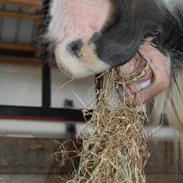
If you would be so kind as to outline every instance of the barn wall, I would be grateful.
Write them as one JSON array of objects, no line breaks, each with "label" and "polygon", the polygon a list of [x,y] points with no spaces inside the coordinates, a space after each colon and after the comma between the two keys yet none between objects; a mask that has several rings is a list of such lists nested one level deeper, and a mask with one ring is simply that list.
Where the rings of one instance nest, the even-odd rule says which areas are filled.
[{"label": "barn wall", "polygon": [[[13,105],[41,106],[41,67],[31,66],[13,65],[3,64],[0,63],[0,104]],[[89,104],[89,102],[94,96],[94,90],[95,92],[94,83],[94,77],[75,81],[73,81],[61,89],[62,86],[70,80],[70,79],[64,76],[57,68],[52,68],[52,107],[63,107],[65,99],[73,100],[75,108],[83,107],[82,103]],[[90,95],[89,93],[90,90]]]},{"label": "barn wall", "polygon": [[[30,66],[20,65],[4,64],[0,63],[0,104],[8,105],[33,106],[41,106],[41,68],[38,66]],[[74,107],[79,108],[83,107],[83,104],[89,104],[91,100],[93,100],[95,88],[94,85],[94,79],[93,77],[85,79],[72,82],[61,89],[58,89],[62,86],[70,79],[64,76],[57,68],[53,68],[51,74],[52,72],[52,107],[64,107],[64,101],[65,99],[73,101]],[[13,135],[23,136],[54,137],[58,137],[62,136],[65,132],[65,125],[63,121],[63,123],[43,121],[28,121],[6,120],[0,120],[0,135],[10,136]],[[82,125],[77,123],[77,129],[79,130]],[[90,94],[87,92],[90,91]]]}]

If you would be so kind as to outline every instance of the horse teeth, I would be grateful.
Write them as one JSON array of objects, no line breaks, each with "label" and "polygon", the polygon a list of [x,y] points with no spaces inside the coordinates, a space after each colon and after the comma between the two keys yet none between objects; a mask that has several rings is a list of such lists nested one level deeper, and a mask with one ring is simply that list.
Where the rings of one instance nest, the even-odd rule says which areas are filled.
[{"label": "horse teeth", "polygon": [[144,77],[146,72],[143,70],[143,72],[137,77],[138,79]]},{"label": "horse teeth", "polygon": [[135,74],[127,77],[127,80],[129,80],[133,82],[135,82],[139,80],[144,78],[147,74],[150,69],[150,68],[149,64],[146,63],[143,68],[143,69],[139,74]]},{"label": "horse teeth", "polygon": [[145,71],[149,69],[149,65],[147,63],[144,68]]}]

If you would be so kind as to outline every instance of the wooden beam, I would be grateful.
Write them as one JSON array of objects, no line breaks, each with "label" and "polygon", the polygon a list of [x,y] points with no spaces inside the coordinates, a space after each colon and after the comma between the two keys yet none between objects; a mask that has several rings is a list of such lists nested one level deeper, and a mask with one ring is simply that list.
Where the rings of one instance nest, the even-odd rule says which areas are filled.
[{"label": "wooden beam", "polygon": [[42,0],[0,0],[0,3],[7,4],[13,4],[21,6],[24,6],[32,8],[41,8],[42,6]]},{"label": "wooden beam", "polygon": [[9,43],[0,43],[0,51],[1,49],[8,50],[22,51],[27,52],[36,52],[40,50],[41,48],[36,45],[27,45],[23,44]]},{"label": "wooden beam", "polygon": [[[42,62],[41,58],[32,58],[22,57],[6,56],[0,55],[0,65],[1,63],[5,64],[9,64],[22,65],[40,66],[41,66],[41,62]],[[50,65],[53,68],[58,68],[56,63],[55,62],[51,62]]]},{"label": "wooden beam", "polygon": [[[77,156],[73,152],[76,148],[81,148],[81,141],[80,143],[75,139],[54,139],[44,138],[46,139],[38,138],[12,138],[0,137],[0,149],[1,147],[0,156],[0,174],[47,174],[48,177],[49,173],[62,175],[65,174],[71,174],[74,169],[72,163],[75,163],[76,168],[79,161],[80,160],[76,157],[71,160],[65,160],[64,163],[60,163],[55,160],[55,152],[59,149],[60,144],[67,140],[67,148],[69,152],[67,155],[71,157]],[[26,179],[23,181],[16,181],[19,182],[31,182]],[[1,183],[6,183],[10,180],[6,181],[1,181]],[[58,182],[62,182],[61,178]],[[36,183],[35,179],[32,183]],[[48,182],[56,182],[52,180]],[[15,178],[18,175],[14,175]],[[16,179],[13,179],[13,183],[14,181]],[[61,159],[61,155],[59,158]]]},{"label": "wooden beam", "polygon": [[6,64],[10,64],[23,65],[39,66],[41,66],[41,59],[35,58],[20,57],[4,56],[0,55],[0,63]]},{"label": "wooden beam", "polygon": [[25,19],[35,21],[40,21],[42,17],[41,15],[31,15],[24,13],[12,12],[4,11],[0,11],[0,16],[3,17],[8,17],[18,19]]}]

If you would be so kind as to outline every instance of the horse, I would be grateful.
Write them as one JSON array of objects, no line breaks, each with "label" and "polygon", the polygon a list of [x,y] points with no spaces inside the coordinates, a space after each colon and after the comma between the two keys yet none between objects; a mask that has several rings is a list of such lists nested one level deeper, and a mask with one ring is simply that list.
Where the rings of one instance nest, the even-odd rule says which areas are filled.
[{"label": "horse", "polygon": [[180,0],[51,0],[49,11],[50,20],[46,36],[53,46],[55,58],[58,66],[65,74],[71,78],[82,78],[101,73],[108,69],[119,66],[127,75],[135,76],[140,72],[137,83],[141,85],[146,83],[146,87],[138,89],[144,98],[143,102],[150,104],[153,100],[153,106],[150,117],[152,121],[159,121],[162,114],[166,114],[167,120],[175,126],[179,130],[183,130],[183,116],[181,110],[182,102],[183,84],[182,80],[183,76],[182,68],[183,62],[183,2]]}]

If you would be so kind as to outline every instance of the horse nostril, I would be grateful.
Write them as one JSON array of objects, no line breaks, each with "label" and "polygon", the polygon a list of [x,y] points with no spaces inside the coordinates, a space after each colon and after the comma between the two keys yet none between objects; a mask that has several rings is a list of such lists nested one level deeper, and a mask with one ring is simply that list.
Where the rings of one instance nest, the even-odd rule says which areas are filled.
[{"label": "horse nostril", "polygon": [[78,52],[79,52],[83,45],[83,44],[81,39],[77,39],[79,40],[74,41],[69,44],[68,43],[68,48],[71,53],[77,56],[78,56]]}]

